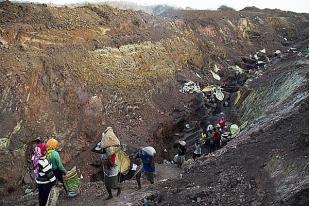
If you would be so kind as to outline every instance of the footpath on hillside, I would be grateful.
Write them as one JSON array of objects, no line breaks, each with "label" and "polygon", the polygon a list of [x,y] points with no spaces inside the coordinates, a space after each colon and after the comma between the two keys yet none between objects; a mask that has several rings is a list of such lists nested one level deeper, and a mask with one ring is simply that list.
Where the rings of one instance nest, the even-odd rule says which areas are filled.
[{"label": "footpath on hillside", "polygon": [[157,184],[175,178],[179,177],[182,170],[175,165],[171,164],[170,165],[164,164],[157,164],[156,167],[157,174],[155,180],[155,184],[151,185],[146,179],[142,177],[142,189],[138,190],[137,183],[134,179],[121,183],[122,188],[122,192],[119,197],[116,197],[116,194],[114,194],[114,198],[110,200],[105,200],[108,195],[103,182],[102,181],[96,182],[91,182],[81,186],[81,194],[75,198],[69,199],[61,195],[59,198],[58,203],[59,206],[74,205],[99,205],[114,206],[133,205],[137,205],[141,204],[142,199],[150,193],[153,194],[159,191],[157,189]]},{"label": "footpath on hillside", "polygon": [[[156,173],[155,182],[152,186],[142,175],[141,183],[142,181],[142,189],[138,189],[137,183],[135,178],[121,183],[122,188],[122,192],[118,198],[114,193],[114,199],[106,200],[108,195],[103,181],[83,183],[82,184],[80,189],[81,193],[77,196],[73,198],[68,198],[63,189],[61,191],[58,199],[57,206],[65,206],[72,205],[76,206],[81,205],[95,206],[99,205],[114,206],[137,205],[141,205],[143,198],[150,194],[154,194],[159,193],[158,188],[158,184],[167,181],[171,181],[172,179],[180,177],[182,169],[173,164],[156,164]],[[15,199],[10,201],[2,202],[1,201],[0,205],[13,206],[34,206],[38,204],[38,192],[34,193],[34,194],[22,197],[17,200]]]}]

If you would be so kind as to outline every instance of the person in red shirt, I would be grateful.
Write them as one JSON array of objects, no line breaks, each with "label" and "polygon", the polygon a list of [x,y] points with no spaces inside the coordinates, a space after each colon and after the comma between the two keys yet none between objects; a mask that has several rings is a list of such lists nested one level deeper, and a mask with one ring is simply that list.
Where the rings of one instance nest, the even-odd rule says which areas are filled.
[{"label": "person in red shirt", "polygon": [[219,120],[218,124],[219,124],[222,131],[223,131],[223,130],[225,126],[225,118],[223,117]]}]

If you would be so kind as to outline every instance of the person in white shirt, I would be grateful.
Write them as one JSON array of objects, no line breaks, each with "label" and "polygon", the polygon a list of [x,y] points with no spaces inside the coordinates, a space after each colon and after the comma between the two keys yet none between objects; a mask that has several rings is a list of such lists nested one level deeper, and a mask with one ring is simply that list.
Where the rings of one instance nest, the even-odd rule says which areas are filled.
[{"label": "person in white shirt", "polygon": [[118,177],[119,173],[119,169],[116,163],[116,157],[115,153],[111,154],[104,153],[106,154],[102,154],[101,158],[103,162],[104,176],[104,180],[105,186],[109,195],[106,200],[114,198],[113,197],[112,193],[112,189],[116,189],[117,191],[117,196],[119,196],[121,192],[121,188],[119,184],[119,179]]}]

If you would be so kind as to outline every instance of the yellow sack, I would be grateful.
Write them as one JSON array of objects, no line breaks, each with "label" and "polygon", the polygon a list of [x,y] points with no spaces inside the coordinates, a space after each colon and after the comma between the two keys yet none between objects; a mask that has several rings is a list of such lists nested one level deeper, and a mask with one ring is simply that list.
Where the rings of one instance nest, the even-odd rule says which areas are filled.
[{"label": "yellow sack", "polygon": [[102,134],[101,144],[101,148],[105,149],[106,148],[108,147],[120,145],[120,142],[116,135],[114,133],[112,127],[107,127],[107,128]]},{"label": "yellow sack", "polygon": [[210,86],[206,86],[202,91],[203,92],[210,92],[214,91],[216,87],[212,85],[208,85]]},{"label": "yellow sack", "polygon": [[236,100],[235,98],[234,105],[236,105],[237,104],[241,96],[241,92],[239,91],[238,90],[236,94],[237,94]]},{"label": "yellow sack", "polygon": [[119,171],[124,175],[128,173],[130,168],[130,159],[128,155],[121,149],[120,148],[115,152],[116,158],[116,163],[119,168]]}]

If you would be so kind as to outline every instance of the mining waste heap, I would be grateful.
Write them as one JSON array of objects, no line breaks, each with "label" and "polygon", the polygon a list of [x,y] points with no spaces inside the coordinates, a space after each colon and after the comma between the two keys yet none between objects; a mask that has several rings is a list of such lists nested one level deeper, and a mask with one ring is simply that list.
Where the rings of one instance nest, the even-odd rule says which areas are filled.
[{"label": "mining waste heap", "polygon": [[[0,3],[0,164],[0,205],[36,205],[38,199],[36,186],[31,176],[31,157],[33,142],[37,137],[47,138],[56,137],[61,144],[61,157],[66,168],[77,166],[81,180],[81,194],[69,200],[61,190],[57,205],[141,205],[147,195],[160,205],[292,205],[309,206],[309,129],[308,125],[309,105],[308,79],[309,65],[309,14],[249,7],[236,11],[227,8],[215,11],[203,11],[171,9],[160,10],[160,15],[155,16],[142,11],[123,10],[104,5],[87,4],[79,7],[56,7],[44,4],[22,4],[5,1]],[[142,189],[138,190],[134,180],[123,182],[123,193],[119,196],[105,202],[106,191],[102,181],[102,171],[99,161],[99,155],[91,151],[101,139],[101,135],[107,126],[112,126],[119,139],[133,153],[140,147],[151,145],[156,148],[157,174],[153,185],[142,179]],[[195,141],[200,138],[209,123],[216,125],[219,118],[224,115],[228,126],[236,123],[240,128],[240,133],[229,139],[223,147],[207,155],[203,155],[195,161],[191,160]],[[187,160],[181,169],[171,162],[176,152],[174,145],[179,139],[187,142]]]}]

